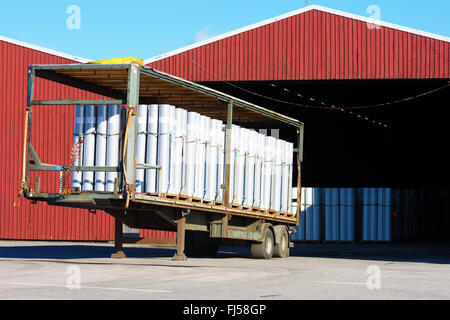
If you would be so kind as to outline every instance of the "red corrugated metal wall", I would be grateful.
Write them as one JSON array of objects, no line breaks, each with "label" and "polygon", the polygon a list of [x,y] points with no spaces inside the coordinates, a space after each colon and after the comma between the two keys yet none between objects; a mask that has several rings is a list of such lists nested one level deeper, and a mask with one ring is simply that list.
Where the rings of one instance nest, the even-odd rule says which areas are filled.
[{"label": "red corrugated metal wall", "polygon": [[152,67],[192,81],[215,81],[219,80],[236,81],[259,80],[296,80],[393,79],[450,78],[450,43],[386,27],[370,29],[366,22],[316,10],[311,10],[195,48],[161,60],[151,63]]},{"label": "red corrugated metal wall", "polygon": [[140,232],[140,237],[144,238],[153,239],[174,239],[176,236],[176,232],[164,231],[153,230],[141,229]]},{"label": "red corrugated metal wall", "polygon": [[[1,239],[66,240],[109,240],[114,238],[114,226],[113,221],[107,213],[90,214],[85,210],[54,207],[41,203],[32,206],[29,201],[22,199],[19,209],[13,207],[13,202],[19,190],[21,174],[24,126],[24,108],[26,104],[27,80],[27,69],[30,64],[66,64],[75,62],[66,59],[20,46],[6,42],[0,41],[0,104],[2,112],[1,127],[1,187],[0,234]],[[71,138],[73,134],[73,109],[68,107],[62,110],[52,106],[33,107],[33,117],[31,133],[31,140],[42,161],[47,163],[62,164],[68,163],[71,146]],[[46,81],[37,80],[34,98],[39,99],[58,97],[72,99],[86,99],[95,97],[91,94]],[[46,174],[40,173],[42,190],[57,190],[58,184],[58,177],[56,173]],[[38,173],[33,173],[31,182],[33,189],[35,179]]]},{"label": "red corrugated metal wall", "polygon": [[[13,202],[18,193],[21,180],[24,125],[24,108],[26,104],[27,80],[27,67],[32,64],[66,64],[75,62],[66,59],[6,42],[0,40],[0,107],[2,111],[1,123],[0,156],[1,161],[0,172],[0,239],[101,241],[114,239],[114,220],[104,212],[99,212],[95,215],[83,210],[49,206],[42,203],[31,205],[29,201],[22,199],[19,209],[13,207]],[[57,164],[68,164],[70,152],[72,145],[74,113],[72,108],[68,107],[41,106],[33,108],[31,140],[42,162]],[[89,99],[96,98],[93,94],[38,79],[35,90],[35,99],[57,98],[66,99]],[[39,173],[42,191],[56,191],[58,187],[58,175],[54,173]],[[150,238],[174,237],[173,234],[145,230],[145,235]],[[37,173],[31,173],[31,187],[34,188]]]}]

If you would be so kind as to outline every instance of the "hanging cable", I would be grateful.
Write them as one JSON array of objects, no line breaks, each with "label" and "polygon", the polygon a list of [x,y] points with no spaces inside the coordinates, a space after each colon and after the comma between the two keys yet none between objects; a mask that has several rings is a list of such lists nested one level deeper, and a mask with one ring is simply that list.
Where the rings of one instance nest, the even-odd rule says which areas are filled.
[{"label": "hanging cable", "polygon": [[[304,104],[281,100],[248,90],[232,83],[221,79],[215,74],[202,66],[193,59],[188,57],[192,63],[212,76],[219,81],[220,81],[240,90],[259,97],[281,103],[305,108],[320,109],[334,109],[337,107],[317,106]],[[373,105],[353,106],[343,106],[338,108],[343,109],[354,109],[365,108],[363,109],[371,108],[375,108],[399,103],[407,101],[416,99],[420,97],[425,96],[444,89],[450,86],[450,84],[446,84],[446,85],[417,95],[405,98],[378,104]]]},{"label": "hanging cable", "polygon": [[[279,103],[312,109],[331,110],[346,112],[346,110],[363,109],[370,109],[382,107],[400,103],[420,98],[431,94],[449,87],[449,84],[443,86],[417,95],[395,100],[377,104],[372,105],[352,106],[342,106],[328,105],[322,102],[321,106],[317,106],[304,104],[281,100],[258,93],[249,90],[236,85],[230,82],[225,81],[220,78],[215,74],[207,69],[191,58],[187,57],[192,63],[212,76],[216,79],[233,87],[245,92],[259,97],[265,99],[274,101]],[[388,128],[392,127],[379,121],[369,119],[368,117],[360,114],[358,114],[352,111],[348,111],[347,113],[359,119],[364,120],[381,127]],[[305,98],[302,94],[296,94],[300,97]],[[315,101],[313,97],[308,100]],[[186,51],[182,54],[186,55]]]},{"label": "hanging cable", "polygon": [[[307,99],[311,101],[316,102],[329,109],[346,113],[359,119],[362,120],[370,122],[372,124],[385,128],[391,128],[391,126],[389,125],[376,120],[370,119],[366,116],[360,114],[343,108],[328,104],[322,101],[319,101],[311,97],[307,98]],[[299,93],[293,93],[297,96],[301,98],[306,98],[305,96]],[[283,90],[287,92],[292,93],[291,91],[290,89],[284,88],[280,88]],[[271,84],[271,86],[276,87],[278,87],[274,84]]]}]

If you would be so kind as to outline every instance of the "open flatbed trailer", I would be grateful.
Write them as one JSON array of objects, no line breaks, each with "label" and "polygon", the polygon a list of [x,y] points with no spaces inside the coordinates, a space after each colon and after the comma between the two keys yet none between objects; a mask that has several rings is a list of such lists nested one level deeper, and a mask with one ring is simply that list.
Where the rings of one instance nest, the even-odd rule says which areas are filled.
[{"label": "open flatbed trailer", "polygon": [[[134,63],[126,64],[31,65],[28,70],[28,84],[23,153],[23,172],[21,188],[25,198],[33,202],[44,201],[50,205],[99,210],[103,210],[115,218],[115,246],[112,258],[126,257],[123,251],[123,224],[133,228],[153,229],[177,232],[176,239],[177,251],[173,259],[184,260],[188,256],[216,254],[219,244],[251,246],[252,254],[257,258],[285,257],[289,255],[291,227],[299,225],[300,211],[300,179],[303,145],[304,124],[300,121],[198,84]],[[174,195],[137,193],[135,187],[136,170],[143,169],[160,171],[162,167],[136,162],[137,110],[140,104],[169,104],[224,121],[225,141],[224,183],[221,187],[224,193],[223,202],[205,202]],[[296,183],[298,204],[296,213],[242,207],[233,205],[230,199],[231,134],[233,121],[241,123],[283,123],[296,128],[297,178]],[[119,162],[118,167],[80,166],[69,166],[42,163],[30,140],[30,131],[33,107],[45,105],[63,106],[78,105],[97,105],[114,104],[125,106],[127,112],[125,133],[121,136]],[[36,178],[36,185],[30,188],[30,171],[59,171],[60,175],[65,171],[118,172],[118,177],[114,182],[114,192],[82,191],[73,189],[69,192],[50,193],[41,190],[40,178]],[[34,100],[36,78],[48,80],[103,96],[105,100]]]}]

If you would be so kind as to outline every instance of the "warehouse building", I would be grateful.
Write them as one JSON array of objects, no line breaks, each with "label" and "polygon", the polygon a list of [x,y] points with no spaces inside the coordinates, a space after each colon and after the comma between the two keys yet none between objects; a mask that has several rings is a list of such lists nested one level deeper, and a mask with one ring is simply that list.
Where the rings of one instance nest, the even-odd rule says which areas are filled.
[{"label": "warehouse building", "polygon": [[[449,136],[444,113],[449,101],[450,38],[378,21],[314,5],[200,42],[145,61],[148,66],[185,79],[200,83],[282,113],[306,123],[302,184],[309,187],[386,187],[410,190],[415,196],[404,229],[409,240],[449,240],[450,225],[448,182],[450,177]],[[113,238],[113,219],[104,214],[23,202],[18,210],[11,206],[19,189],[27,65],[85,62],[88,60],[29,45],[2,37],[0,39],[2,120],[2,184],[0,239],[109,240]],[[73,133],[73,113],[56,118],[48,125],[58,140],[58,135]],[[87,98],[86,94],[56,85],[38,87],[38,94],[56,92],[65,98]],[[39,150],[49,162],[66,162],[72,145],[65,145],[62,150]],[[173,239],[173,233],[140,230],[140,237]],[[295,132],[280,127],[280,138],[294,140]],[[273,129],[254,122],[253,126],[259,129]]]}]

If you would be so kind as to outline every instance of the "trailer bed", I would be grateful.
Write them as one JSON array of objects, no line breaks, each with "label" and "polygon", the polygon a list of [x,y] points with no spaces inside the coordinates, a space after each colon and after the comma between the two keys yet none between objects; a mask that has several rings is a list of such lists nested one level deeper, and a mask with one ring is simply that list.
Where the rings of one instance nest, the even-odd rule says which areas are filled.
[{"label": "trailer bed", "polygon": [[[280,211],[233,203],[230,196],[231,131],[233,119],[241,123],[262,123],[271,124],[282,123],[297,128],[297,189],[300,194],[300,175],[303,146],[303,123],[270,110],[195,83],[178,78],[151,68],[133,64],[34,65],[29,67],[28,78],[27,105],[25,109],[25,122],[23,170],[21,187],[23,196],[32,202],[43,201],[51,205],[84,208],[92,212],[103,210],[116,218],[116,255],[122,258],[122,224],[135,227],[177,231],[177,258],[183,257],[185,231],[191,231],[203,235],[207,233],[211,239],[230,239],[266,243],[266,234],[271,235],[274,245],[279,243],[291,226],[299,224],[299,204],[296,213]],[[137,193],[135,187],[136,169],[162,169],[156,165],[142,164],[136,162],[137,109],[139,104],[173,104],[188,110],[226,121],[225,132],[225,167],[224,182],[221,187],[224,191],[223,201],[207,200],[178,194],[158,193]],[[32,108],[36,106],[54,105],[62,108],[72,105],[99,105],[102,104],[116,104],[125,105],[127,110],[127,123],[118,167],[68,166],[42,163],[30,140],[30,133]],[[55,171],[61,174],[76,171],[117,172],[118,176],[114,183],[114,192],[83,192],[73,189],[68,191],[61,188],[57,193],[41,192],[39,177],[33,189],[30,185],[30,172]],[[35,77],[56,82],[103,96],[104,100],[60,100],[34,100]],[[254,251],[264,255],[259,247]]]}]

